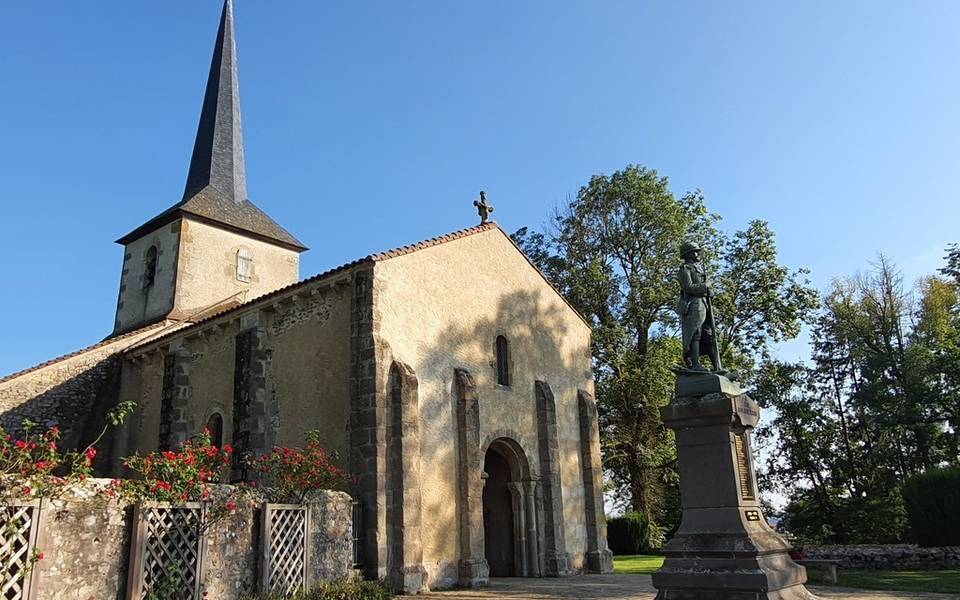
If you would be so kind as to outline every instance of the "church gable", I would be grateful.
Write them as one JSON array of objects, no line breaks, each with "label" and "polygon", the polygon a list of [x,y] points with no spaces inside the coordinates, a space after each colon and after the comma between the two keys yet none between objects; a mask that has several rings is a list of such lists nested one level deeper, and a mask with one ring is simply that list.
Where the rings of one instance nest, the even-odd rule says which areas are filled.
[{"label": "church gable", "polygon": [[[463,315],[462,321],[468,321],[478,314],[502,313],[516,315],[528,315],[530,323],[554,321],[562,330],[579,335],[590,335],[590,326],[495,222],[395,250],[373,255],[376,262],[375,274],[381,297],[388,303],[397,303],[399,293],[406,299],[419,295],[420,303],[428,299],[431,305],[446,304],[464,296],[464,290],[473,290],[488,301],[470,300],[459,308],[465,312],[468,306],[472,305],[471,316]],[[458,310],[452,306],[443,310]]]},{"label": "church gable", "polygon": [[[377,261],[374,266],[373,304],[376,387],[388,399],[389,372],[396,367],[416,378],[419,410],[420,478],[422,514],[431,516],[421,524],[421,545],[428,586],[441,588],[463,582],[464,573],[445,560],[455,555],[468,562],[483,559],[483,548],[449,535],[450,530],[476,530],[484,526],[473,483],[480,483],[485,463],[504,453],[517,457],[514,463],[539,475],[545,504],[543,527],[545,550],[557,559],[546,564],[546,574],[557,575],[582,568],[586,547],[586,509],[580,457],[582,453],[580,398],[593,395],[589,327],[498,226],[490,223],[442,243],[415,246]],[[513,568],[491,569],[491,574],[533,574],[540,566],[520,560]],[[472,581],[485,579],[480,571],[467,578]],[[528,489],[520,493],[532,498],[538,493]],[[416,465],[410,464],[410,473],[417,476]]]}]

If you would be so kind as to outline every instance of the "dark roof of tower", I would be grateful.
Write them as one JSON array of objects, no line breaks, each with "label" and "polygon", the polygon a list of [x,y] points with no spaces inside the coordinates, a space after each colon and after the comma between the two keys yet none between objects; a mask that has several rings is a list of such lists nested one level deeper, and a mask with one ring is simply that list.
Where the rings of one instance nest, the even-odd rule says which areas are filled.
[{"label": "dark roof of tower", "polygon": [[237,70],[237,59],[232,0],[225,0],[212,60],[193,152],[183,198],[180,202],[117,241],[121,244],[125,244],[157,228],[182,216],[193,216],[301,252],[307,248],[247,198],[246,180]]}]

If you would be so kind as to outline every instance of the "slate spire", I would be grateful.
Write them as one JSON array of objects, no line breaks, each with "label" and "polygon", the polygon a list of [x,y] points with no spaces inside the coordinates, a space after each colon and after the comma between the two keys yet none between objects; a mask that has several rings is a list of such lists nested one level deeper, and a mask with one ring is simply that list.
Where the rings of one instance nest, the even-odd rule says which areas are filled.
[{"label": "slate spire", "polygon": [[208,222],[301,252],[307,250],[305,246],[286,230],[249,200],[247,192],[238,87],[236,47],[232,0],[225,0],[183,199],[116,242],[125,245],[154,231],[159,227],[184,217]]},{"label": "slate spire", "polygon": [[237,71],[237,57],[232,0],[225,0],[216,41],[199,123],[183,199],[187,200],[208,186],[212,188],[226,199],[238,204],[244,203],[247,199],[246,181]]}]

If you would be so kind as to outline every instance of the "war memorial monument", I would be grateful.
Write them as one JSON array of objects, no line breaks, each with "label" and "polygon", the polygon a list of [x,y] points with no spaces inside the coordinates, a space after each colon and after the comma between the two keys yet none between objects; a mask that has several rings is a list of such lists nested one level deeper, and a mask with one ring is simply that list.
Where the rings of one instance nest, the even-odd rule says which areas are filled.
[{"label": "war memorial monument", "polygon": [[[683,519],[677,534],[664,546],[665,563],[653,576],[653,584],[659,591],[656,600],[810,600],[816,598],[805,588],[806,570],[789,558],[790,546],[767,524],[762,515],[749,434],[759,421],[759,406],[745,394],[721,364],[715,332],[711,292],[705,272],[699,260],[700,248],[689,241],[680,249],[684,262],[678,271],[681,293],[678,309],[681,321],[685,368],[678,369],[674,399],[660,411],[663,422],[676,433]],[[700,356],[709,356],[712,370],[704,368]]]}]

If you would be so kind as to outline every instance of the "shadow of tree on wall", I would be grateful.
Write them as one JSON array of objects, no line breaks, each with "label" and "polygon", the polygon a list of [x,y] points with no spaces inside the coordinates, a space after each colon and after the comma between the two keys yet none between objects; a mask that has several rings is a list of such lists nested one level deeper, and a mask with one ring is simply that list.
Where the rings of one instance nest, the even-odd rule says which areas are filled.
[{"label": "shadow of tree on wall", "polygon": [[[585,335],[581,348],[564,348],[563,343],[570,334],[570,319],[579,320],[566,305],[549,290],[523,291],[508,293],[486,312],[465,314],[461,320],[465,325],[449,328],[434,340],[425,340],[426,349],[421,351],[421,371],[416,374],[422,383],[429,380],[442,383],[443,399],[425,397],[422,385],[419,401],[423,440],[443,435],[447,443],[433,445],[424,456],[425,464],[458,466],[457,437],[457,394],[454,370],[458,368],[468,370],[475,379],[478,391],[481,428],[481,446],[488,442],[492,432],[516,430],[522,447],[535,474],[540,472],[536,411],[535,381],[540,380],[549,383],[556,397],[559,422],[568,424],[561,437],[579,436],[569,431],[569,423],[578,423],[576,389],[584,387],[584,379],[592,379],[589,341]],[[455,470],[441,480],[451,482],[448,493],[423,493],[423,519],[425,529],[449,532],[450,539],[457,540],[460,515],[456,483],[458,474]],[[495,341],[500,334],[508,337],[512,380],[506,394],[497,383]],[[565,488],[581,486],[579,444],[561,443],[561,465],[576,465],[576,480],[562,482]],[[582,495],[571,499],[564,497],[565,522],[583,521]],[[484,419],[485,412],[490,413],[490,402],[516,402],[516,407],[496,407],[500,415],[516,410],[517,418],[494,423]],[[456,542],[448,542],[443,548],[457,548]],[[530,411],[530,417],[522,416],[521,411]],[[569,478],[571,471],[568,467],[565,472]]]}]

